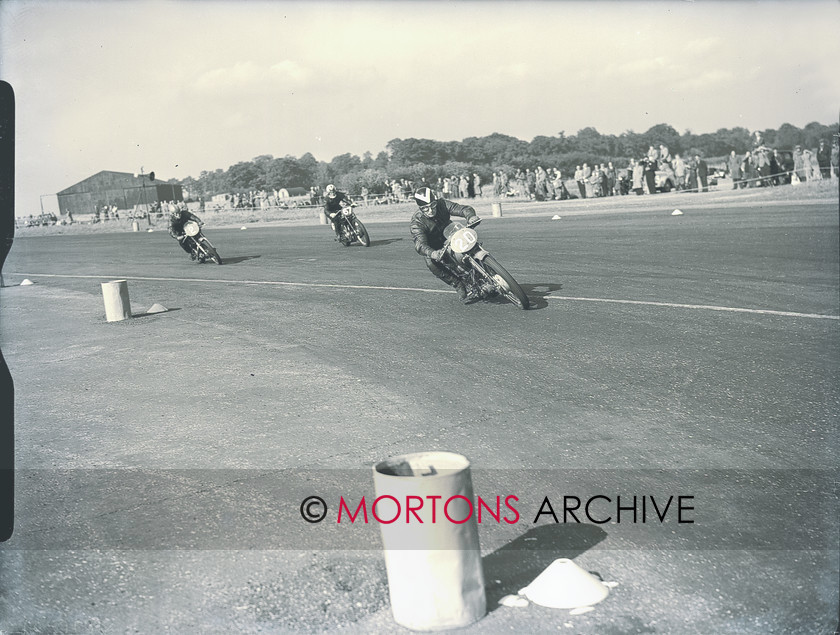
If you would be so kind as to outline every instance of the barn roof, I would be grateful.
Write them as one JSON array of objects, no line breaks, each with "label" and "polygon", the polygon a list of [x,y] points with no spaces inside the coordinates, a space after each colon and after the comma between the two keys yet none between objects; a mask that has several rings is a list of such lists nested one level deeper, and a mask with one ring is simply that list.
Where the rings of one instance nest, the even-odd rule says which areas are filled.
[{"label": "barn roof", "polygon": [[132,173],[103,170],[57,193],[59,195],[79,193],[91,190],[99,190],[105,188],[126,188],[139,187],[144,184],[149,185],[148,175],[144,177],[136,176]]}]

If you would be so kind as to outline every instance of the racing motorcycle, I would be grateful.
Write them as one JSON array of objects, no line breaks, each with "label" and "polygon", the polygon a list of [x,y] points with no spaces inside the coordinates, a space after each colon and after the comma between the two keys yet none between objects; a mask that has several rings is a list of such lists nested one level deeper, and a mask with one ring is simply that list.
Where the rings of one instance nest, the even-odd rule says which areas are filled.
[{"label": "racing motorcycle", "polygon": [[190,220],[184,223],[183,229],[185,234],[184,239],[185,243],[190,249],[193,256],[199,263],[203,263],[209,259],[221,266],[222,260],[215,248],[210,242],[202,233],[199,225],[195,220]]},{"label": "racing motorcycle", "polygon": [[444,264],[462,279],[470,280],[480,285],[489,283],[501,296],[521,309],[528,309],[530,305],[529,298],[508,271],[491,255],[482,246],[474,229],[481,221],[480,219],[465,225],[452,221],[444,230]]},{"label": "racing motorcycle", "polygon": [[336,214],[331,220],[332,223],[338,223],[340,235],[339,242],[345,246],[349,246],[357,241],[363,246],[369,247],[371,243],[368,233],[364,225],[356,216],[353,210],[354,204],[343,204],[340,212]]}]

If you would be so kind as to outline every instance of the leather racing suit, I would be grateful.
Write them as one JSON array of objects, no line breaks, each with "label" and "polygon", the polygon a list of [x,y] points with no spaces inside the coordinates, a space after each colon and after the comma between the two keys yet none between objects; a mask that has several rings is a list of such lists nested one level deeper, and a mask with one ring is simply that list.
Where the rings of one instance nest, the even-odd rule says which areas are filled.
[{"label": "leather racing suit", "polygon": [[468,224],[477,215],[473,207],[462,205],[440,198],[434,202],[435,215],[431,218],[426,216],[420,210],[416,211],[411,220],[410,229],[416,251],[425,258],[426,264],[431,273],[447,284],[454,287],[458,284],[459,278],[448,268],[444,265],[434,261],[431,257],[432,252],[442,248],[445,242],[443,231],[451,222],[451,215],[465,218]]},{"label": "leather racing suit", "polygon": [[[336,195],[332,198],[327,198],[324,206],[324,210],[331,224],[337,239],[341,240],[341,224],[343,221],[341,214],[342,207],[351,205],[352,201],[346,193],[340,191],[336,191]],[[341,205],[343,201],[346,205]]]}]

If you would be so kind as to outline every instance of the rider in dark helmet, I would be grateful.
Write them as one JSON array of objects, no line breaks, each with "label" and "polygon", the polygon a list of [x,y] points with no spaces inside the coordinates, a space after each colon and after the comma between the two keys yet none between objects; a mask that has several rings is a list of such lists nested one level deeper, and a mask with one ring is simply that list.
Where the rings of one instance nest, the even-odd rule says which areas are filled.
[{"label": "rider in dark helmet", "polygon": [[325,187],[325,199],[324,210],[336,235],[336,240],[341,241],[342,237],[341,231],[340,218],[338,218],[344,205],[351,205],[352,201],[347,194],[336,189],[335,185],[330,184]]},{"label": "rider in dark helmet", "polygon": [[181,247],[186,253],[190,254],[191,259],[195,260],[197,258],[186,241],[186,235],[184,231],[184,224],[191,220],[195,221],[201,226],[203,225],[202,221],[196,216],[189,212],[186,204],[182,203],[178,204],[170,203],[168,207],[169,215],[169,232],[172,237],[178,240]]},{"label": "rider in dark helmet", "polygon": [[428,187],[422,187],[414,192],[414,199],[420,209],[411,218],[410,230],[416,251],[425,258],[426,264],[431,273],[456,290],[461,300],[466,304],[478,301],[490,295],[470,280],[463,280],[441,262],[445,253],[443,249],[445,241],[443,230],[449,225],[451,215],[462,217],[469,223],[480,220],[472,207],[458,204],[439,197]]}]

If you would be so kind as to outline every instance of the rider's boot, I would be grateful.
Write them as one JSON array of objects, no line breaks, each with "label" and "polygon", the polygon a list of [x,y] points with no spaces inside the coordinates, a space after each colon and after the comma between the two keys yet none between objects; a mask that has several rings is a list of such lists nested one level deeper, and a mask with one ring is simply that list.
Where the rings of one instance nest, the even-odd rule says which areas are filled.
[{"label": "rider's boot", "polygon": [[481,293],[473,284],[462,281],[458,281],[455,286],[461,301],[465,304],[471,304],[481,300]]}]

